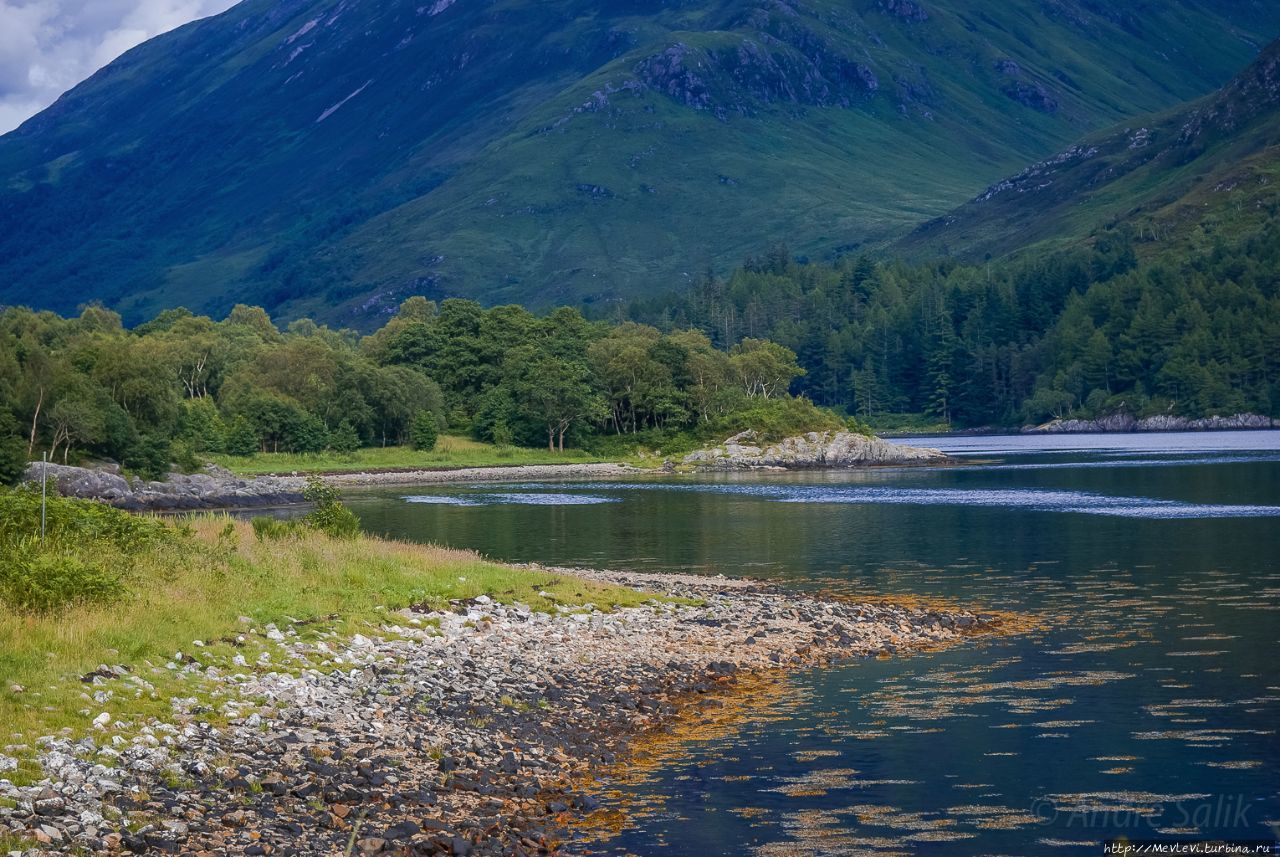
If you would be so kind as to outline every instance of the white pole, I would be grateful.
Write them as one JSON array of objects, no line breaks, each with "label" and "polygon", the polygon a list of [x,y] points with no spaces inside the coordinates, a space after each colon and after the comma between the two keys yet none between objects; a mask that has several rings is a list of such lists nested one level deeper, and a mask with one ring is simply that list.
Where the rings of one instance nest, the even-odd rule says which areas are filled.
[{"label": "white pole", "polygon": [[41,519],[41,530],[40,534],[42,543],[45,537],[46,527],[47,484],[47,474],[48,452],[47,450],[42,453],[42,480],[41,478],[42,490]]}]

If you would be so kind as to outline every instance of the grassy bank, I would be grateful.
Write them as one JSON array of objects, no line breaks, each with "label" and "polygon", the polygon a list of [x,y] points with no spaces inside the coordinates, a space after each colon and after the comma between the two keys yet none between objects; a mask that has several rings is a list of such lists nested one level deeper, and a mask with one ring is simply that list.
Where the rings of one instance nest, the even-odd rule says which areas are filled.
[{"label": "grassy bank", "polygon": [[265,474],[356,472],[374,470],[447,469],[473,467],[533,465],[595,462],[603,459],[581,450],[569,450],[553,453],[545,449],[494,445],[459,436],[440,436],[435,450],[419,451],[407,446],[361,448],[350,454],[328,452],[312,454],[264,453],[248,457],[242,456],[212,455],[210,459],[238,474],[249,476]]},{"label": "grassy bank", "polygon": [[911,413],[895,413],[893,414],[880,414],[867,418],[867,422],[876,435],[888,437],[906,434],[945,434],[953,430],[952,424],[934,417],[923,414]]},{"label": "grassy bank", "polygon": [[[18,490],[0,494],[6,514],[0,548],[0,745],[19,744],[33,749],[39,735],[83,734],[103,712],[115,722],[170,716],[173,697],[196,697],[211,710],[201,719],[216,719],[218,706],[181,667],[186,658],[242,671],[267,655],[260,669],[282,669],[279,652],[263,630],[270,622],[305,638],[340,637],[386,622],[387,610],[423,603],[441,608],[450,600],[486,594],[499,601],[520,601],[540,610],[559,605],[635,606],[653,598],[634,590],[490,563],[473,553],[371,538],[338,539],[301,527],[279,538],[258,539],[252,524],[215,515],[173,522],[137,517],[86,501],[56,500],[51,506],[49,539],[42,548],[31,537],[39,522],[26,515],[32,507]],[[54,594],[33,600],[25,575],[61,573],[65,579]],[[103,686],[111,695],[81,680],[102,665],[125,667],[129,672]],[[19,780],[38,777],[27,752],[24,767],[3,776]]]}]

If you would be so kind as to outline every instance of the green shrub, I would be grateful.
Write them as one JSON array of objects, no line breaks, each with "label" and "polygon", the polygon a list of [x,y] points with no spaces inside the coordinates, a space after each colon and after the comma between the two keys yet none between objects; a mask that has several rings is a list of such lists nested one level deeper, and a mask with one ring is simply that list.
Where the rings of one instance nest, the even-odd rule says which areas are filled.
[{"label": "green shrub", "polygon": [[293,450],[302,453],[313,453],[322,451],[329,442],[329,434],[324,425],[318,418],[308,413],[303,413],[298,423],[294,428],[292,439]]},{"label": "green shrub", "polygon": [[511,447],[514,443],[514,434],[507,421],[503,418],[499,418],[493,423],[491,431],[492,442],[499,447]]},{"label": "green shrub", "polygon": [[845,420],[845,427],[847,431],[870,437],[874,437],[874,430],[866,423],[856,416],[848,416]]},{"label": "green shrub", "polygon": [[122,463],[142,477],[151,480],[163,480],[168,474],[170,467],[170,442],[165,438],[154,435],[144,435],[132,444]]},{"label": "green shrub", "polygon": [[748,400],[744,407],[715,421],[714,425],[719,429],[717,440],[747,429],[755,430],[765,442],[773,442],[814,431],[840,431],[846,428],[846,422],[831,410],[817,407],[808,398],[801,396],[769,399],[760,398]]},{"label": "green shrub", "polygon": [[0,563],[0,601],[14,609],[36,612],[45,612],[79,603],[105,603],[118,600],[126,594],[126,571],[113,554],[91,553],[87,551],[60,552],[43,548],[37,537],[32,537],[5,548],[5,562]]},{"label": "green shrub", "polygon": [[184,400],[179,419],[178,437],[195,452],[223,452],[226,439],[227,428],[211,396],[203,396],[198,398]]},{"label": "green shrub", "polygon": [[127,595],[127,580],[139,555],[176,538],[176,532],[157,519],[133,515],[98,502],[63,498],[52,490],[47,497],[45,538],[40,539],[41,493],[37,484],[14,489],[0,489],[0,602],[17,610],[48,611],[75,604],[111,602]]},{"label": "green shrub", "polygon": [[258,542],[269,540],[273,541],[296,537],[299,533],[299,522],[262,516],[252,518],[251,525]]},{"label": "green shrub", "polygon": [[28,463],[25,441],[17,437],[0,437],[0,485],[15,485],[21,478]]},{"label": "green shrub", "polygon": [[420,451],[429,451],[435,448],[438,438],[438,425],[435,415],[429,411],[423,411],[415,415],[411,427],[410,434],[413,447]]},{"label": "green shrub", "polygon": [[184,441],[176,441],[171,444],[171,457],[176,468],[184,473],[192,473],[198,471],[202,466],[202,462],[188,442]]},{"label": "green shrub", "polygon": [[[170,532],[161,520],[131,514],[96,501],[72,499],[59,496],[51,481],[47,497],[46,540],[52,544],[100,541],[124,551],[142,550],[164,541]],[[39,536],[41,493],[39,484],[31,484],[15,489],[0,489],[0,550],[31,536]]]},{"label": "green shrub", "polygon": [[315,475],[308,478],[308,485],[304,492],[304,497],[316,506],[303,520],[305,524],[334,538],[351,539],[361,534],[359,518],[341,503],[339,492]]},{"label": "green shrub", "polygon": [[242,456],[253,456],[259,449],[259,438],[249,421],[242,415],[237,415],[227,428],[223,446],[228,454]]},{"label": "green shrub", "polygon": [[350,455],[360,448],[360,439],[355,429],[349,421],[343,419],[329,435],[328,442],[328,448],[339,454]]}]

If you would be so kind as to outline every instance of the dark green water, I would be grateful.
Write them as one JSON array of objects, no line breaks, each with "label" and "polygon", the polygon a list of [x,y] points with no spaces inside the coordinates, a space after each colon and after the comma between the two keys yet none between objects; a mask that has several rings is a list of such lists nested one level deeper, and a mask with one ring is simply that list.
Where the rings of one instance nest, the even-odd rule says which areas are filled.
[{"label": "dark green water", "polygon": [[497,559],[766,577],[799,587],[835,586],[851,593],[917,594],[1045,616],[1042,631],[902,659],[859,662],[797,676],[771,716],[749,719],[718,740],[695,742],[610,800],[633,810],[625,830],[597,845],[604,853],[671,854],[1098,854],[1097,841],[1119,835],[1275,838],[1280,810],[1280,432],[1098,438],[989,438],[934,441],[978,462],[964,467],[620,483],[500,485],[405,490],[354,497],[352,504],[372,531],[479,550]]}]

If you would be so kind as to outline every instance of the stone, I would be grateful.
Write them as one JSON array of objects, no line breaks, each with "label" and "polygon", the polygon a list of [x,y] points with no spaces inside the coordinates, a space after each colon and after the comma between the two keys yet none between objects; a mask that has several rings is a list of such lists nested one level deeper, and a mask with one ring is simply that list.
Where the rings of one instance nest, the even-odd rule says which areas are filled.
[{"label": "stone", "polygon": [[33,804],[33,808],[36,814],[47,816],[59,815],[66,807],[66,801],[61,797],[49,793],[49,796],[43,796],[37,799]]},{"label": "stone", "polygon": [[725,470],[771,468],[795,469],[836,468],[909,464],[940,464],[952,460],[938,450],[891,443],[878,438],[851,432],[811,432],[805,435],[787,438],[775,444],[764,446],[758,444],[756,432],[749,430],[728,438],[719,446],[685,455],[684,463],[694,465],[701,470]]},{"label": "stone", "polygon": [[[353,853],[501,854],[551,852],[558,829],[598,807],[593,794],[567,795],[564,783],[590,781],[595,767],[617,763],[620,736],[664,726],[693,694],[702,694],[698,705],[721,705],[720,692],[740,674],[777,667],[815,665],[835,657],[884,654],[955,640],[991,622],[992,616],[834,601],[727,578],[538,568],[540,573],[624,584],[695,600],[696,605],[650,605],[604,613],[586,606],[541,612],[474,598],[413,628],[390,610],[356,637],[330,636],[324,648],[286,633],[274,648],[277,663],[322,659],[327,669],[178,673],[202,681],[222,716],[216,725],[190,716],[197,697],[173,698],[174,722],[139,723],[128,734],[75,741],[55,735],[39,740],[39,760],[54,786],[34,792],[0,784],[0,794],[23,807],[3,817],[54,841],[43,825],[65,837],[55,850],[152,853],[260,855],[344,853],[355,829]],[[123,685],[141,690],[140,679],[126,678]]]}]

